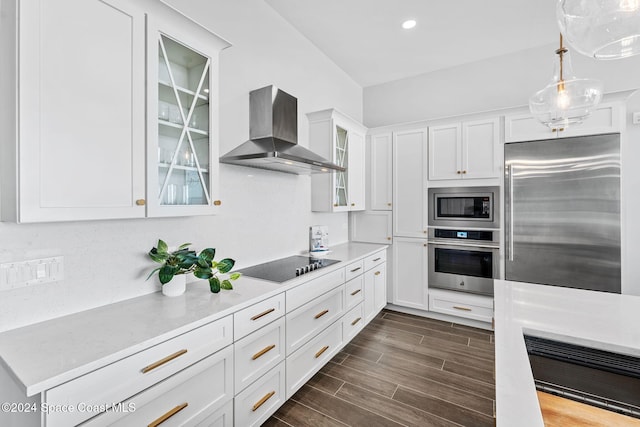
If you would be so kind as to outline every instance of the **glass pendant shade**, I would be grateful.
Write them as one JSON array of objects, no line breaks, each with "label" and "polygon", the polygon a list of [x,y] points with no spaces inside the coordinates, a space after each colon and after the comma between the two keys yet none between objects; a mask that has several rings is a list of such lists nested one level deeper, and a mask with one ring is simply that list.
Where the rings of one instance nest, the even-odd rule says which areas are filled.
[{"label": "glass pendant shade", "polygon": [[598,59],[615,59],[622,58],[640,53],[640,0],[558,0],[556,12],[560,30],[572,47],[580,53]]},{"label": "glass pendant shade", "polygon": [[603,89],[602,83],[597,79],[578,78],[574,77],[568,50],[562,46],[562,35],[560,47],[556,52],[558,56],[554,64],[554,73],[550,83],[530,97],[529,102],[530,111],[542,123],[552,128],[562,128],[574,124],[581,123],[601,100]]}]

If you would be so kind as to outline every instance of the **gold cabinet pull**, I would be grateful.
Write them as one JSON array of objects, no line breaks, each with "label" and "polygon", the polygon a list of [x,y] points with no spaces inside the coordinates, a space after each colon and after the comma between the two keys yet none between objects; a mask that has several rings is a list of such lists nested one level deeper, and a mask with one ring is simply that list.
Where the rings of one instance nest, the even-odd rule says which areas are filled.
[{"label": "gold cabinet pull", "polygon": [[357,271],[361,269],[361,267],[358,267],[349,271],[352,272],[352,273]]},{"label": "gold cabinet pull", "polygon": [[457,174],[461,174],[461,170],[460,172],[458,169]]},{"label": "gold cabinet pull", "polygon": [[267,310],[254,316],[249,319],[253,321],[260,319],[258,318],[260,318],[269,314],[274,311],[275,311],[275,308],[271,308]]},{"label": "gold cabinet pull", "polygon": [[252,356],[252,360],[256,360],[257,359],[277,346],[275,344],[273,345],[268,346],[256,353]]},{"label": "gold cabinet pull", "polygon": [[463,174],[467,174],[467,171],[465,170],[462,171]]},{"label": "gold cabinet pull", "polygon": [[352,208],[353,207],[357,205],[355,203],[351,203]]},{"label": "gold cabinet pull", "polygon": [[565,128],[559,128],[559,129],[557,130],[561,132],[565,130]]},{"label": "gold cabinet pull", "polygon": [[464,311],[472,311],[472,309],[470,308],[459,306],[453,306],[454,309]]},{"label": "gold cabinet pull", "polygon": [[352,327],[353,326],[358,323],[361,319],[361,317],[358,317],[358,318],[351,322]]},{"label": "gold cabinet pull", "polygon": [[427,247],[427,244],[423,244],[424,247]]},{"label": "gold cabinet pull", "polygon": [[168,362],[173,360],[187,353],[187,349],[183,349],[181,350],[176,352],[164,358],[145,367],[140,371],[143,373],[147,373],[163,365]]},{"label": "gold cabinet pull", "polygon": [[556,132],[557,130],[557,128],[552,128],[551,130],[552,132]]},{"label": "gold cabinet pull", "polygon": [[329,347],[330,346],[325,346],[319,350],[315,355],[315,358],[319,358]]},{"label": "gold cabinet pull", "polygon": [[137,206],[144,206],[146,203],[145,199],[137,199],[139,200],[135,200],[137,201],[135,202]]},{"label": "gold cabinet pull", "polygon": [[214,206],[220,206],[222,202],[220,201],[222,200],[215,200],[213,203]]},{"label": "gold cabinet pull", "polygon": [[427,230],[423,230],[423,234],[427,234],[428,231]]},{"label": "gold cabinet pull", "polygon": [[188,406],[188,402],[186,402],[182,404],[177,406],[170,410],[166,413],[149,424],[148,423],[148,427],[156,427],[170,418]]},{"label": "gold cabinet pull", "polygon": [[387,240],[391,240],[392,238],[391,237],[387,237]]},{"label": "gold cabinet pull", "polygon": [[264,396],[257,402],[253,405],[252,410],[254,412],[258,409],[277,392],[273,391],[271,391]]},{"label": "gold cabinet pull", "polygon": [[361,289],[358,289],[349,294],[352,296],[354,296],[360,292],[361,292]]},{"label": "gold cabinet pull", "polygon": [[318,319],[323,316],[329,312],[329,310],[324,310],[314,316],[315,319]]},{"label": "gold cabinet pull", "polygon": [[379,257],[375,259],[374,258],[373,262],[376,262],[382,259]]},{"label": "gold cabinet pull", "polygon": [[387,206],[392,206],[392,204],[391,203],[387,203]]},{"label": "gold cabinet pull", "polygon": [[338,204],[336,203],[335,202],[333,206],[335,207],[338,207]]},{"label": "gold cabinet pull", "polygon": [[381,272],[379,271],[377,271],[373,274],[377,276],[381,274]]}]

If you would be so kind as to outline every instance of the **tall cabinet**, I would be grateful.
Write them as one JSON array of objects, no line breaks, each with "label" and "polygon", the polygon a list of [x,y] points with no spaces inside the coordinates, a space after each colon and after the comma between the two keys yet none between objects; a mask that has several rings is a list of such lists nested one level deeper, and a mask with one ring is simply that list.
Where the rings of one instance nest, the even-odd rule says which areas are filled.
[{"label": "tall cabinet", "polygon": [[335,109],[330,109],[307,114],[309,121],[309,148],[316,153],[345,168],[345,172],[336,172],[312,175],[312,210],[323,212],[338,212],[359,211],[365,209],[365,142],[366,128],[360,123]]},{"label": "tall cabinet", "polygon": [[[148,0],[3,0],[2,26],[3,83],[0,98],[2,105],[2,165],[2,219],[8,221],[35,222],[125,218],[166,215],[189,215],[205,213],[200,207],[206,203],[210,211],[216,196],[217,168],[212,160],[216,155],[217,55],[228,43],[160,2]],[[170,152],[178,153],[187,146],[193,151],[188,162],[169,162]],[[191,208],[186,210],[168,210],[167,201],[173,201]],[[204,88],[212,92],[205,96]]]}]

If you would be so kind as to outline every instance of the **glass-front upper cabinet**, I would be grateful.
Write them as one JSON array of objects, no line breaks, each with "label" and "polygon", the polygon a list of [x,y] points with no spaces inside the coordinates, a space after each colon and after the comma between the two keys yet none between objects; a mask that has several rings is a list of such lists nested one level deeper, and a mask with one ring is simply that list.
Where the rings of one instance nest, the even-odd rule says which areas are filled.
[{"label": "glass-front upper cabinet", "polygon": [[[347,130],[339,126],[336,126],[335,140],[335,154],[336,164],[344,168],[348,168],[348,156],[349,134]],[[335,192],[334,197],[334,207],[348,207],[348,175],[347,171],[336,171],[334,177],[335,181],[334,188]]]},{"label": "glass-front upper cabinet", "polygon": [[218,45],[210,44],[210,40],[198,38],[192,31],[180,31],[180,26],[173,24],[164,26],[150,20],[148,55],[148,97],[147,210],[149,216],[170,216],[212,214],[221,203],[218,197],[218,96],[217,83],[218,71],[217,56],[220,49],[226,47],[222,39]]}]

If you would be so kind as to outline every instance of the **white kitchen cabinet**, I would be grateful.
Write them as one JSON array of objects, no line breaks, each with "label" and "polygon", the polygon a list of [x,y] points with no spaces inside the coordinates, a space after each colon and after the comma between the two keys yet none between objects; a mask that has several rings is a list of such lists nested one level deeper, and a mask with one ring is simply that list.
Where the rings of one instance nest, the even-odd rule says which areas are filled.
[{"label": "white kitchen cabinet", "polygon": [[393,246],[393,284],[392,282],[393,296],[392,301],[395,305],[425,310],[429,309],[428,292],[428,254],[427,239],[406,238],[396,237]]},{"label": "white kitchen cabinet", "polygon": [[529,112],[523,113],[511,114],[505,116],[505,142],[517,142],[596,134],[620,132],[624,120],[623,113],[624,109],[619,102],[608,102],[601,103],[592,111],[591,115],[580,124],[574,124],[566,128],[561,127],[552,129],[541,123],[533,116]]},{"label": "white kitchen cabinet", "polygon": [[[158,175],[162,168],[158,161],[158,138],[154,136],[158,128],[158,73],[146,75],[158,69],[158,30],[164,31],[164,37],[183,37],[215,60],[220,49],[229,46],[226,42],[162,3],[148,0],[28,0],[18,1],[3,1],[2,36],[15,41],[11,48],[9,43],[3,43],[3,58],[15,66],[1,76],[13,83],[0,85],[2,110],[7,112],[9,120],[3,119],[2,140],[16,142],[2,146],[2,219],[7,221],[36,222],[129,218],[162,215],[149,200],[158,198],[158,187],[147,179],[154,173]],[[217,144],[215,121],[217,93],[209,96],[209,158],[213,158]],[[215,190],[217,168],[207,158],[207,192]],[[215,90],[216,67],[214,63],[208,75],[209,89]],[[202,213],[195,209],[169,212],[176,215]],[[181,88],[179,97],[188,97]],[[171,127],[180,134],[180,125]],[[149,169],[145,177],[145,160]],[[146,126],[150,130],[147,141]]]},{"label": "white kitchen cabinet", "polygon": [[395,132],[393,137],[393,236],[412,237],[426,237],[427,231],[427,181],[426,177],[427,155],[427,128]]},{"label": "white kitchen cabinet", "polygon": [[364,290],[365,294],[364,307],[365,324],[369,322],[387,305],[386,265],[382,260],[379,264],[374,266],[369,270],[364,273]]},{"label": "white kitchen cabinet", "polygon": [[500,172],[499,157],[498,153],[500,138],[499,118],[494,118],[454,123],[447,125],[433,126],[429,127],[429,170],[428,174],[429,180],[450,180],[499,178]]},{"label": "white kitchen cabinet", "polygon": [[334,109],[330,109],[307,114],[309,121],[309,148],[313,151],[338,165],[347,168],[344,172],[320,173],[311,175],[312,187],[312,211],[329,212],[340,212],[365,210],[365,142],[366,128],[355,120]]},{"label": "white kitchen cabinet", "polygon": [[218,83],[218,52],[225,47],[225,43],[190,22],[177,21],[172,17],[150,15],[147,20],[148,40],[147,48],[148,56],[148,98],[147,119],[148,123],[147,160],[147,216],[168,216],[213,214],[221,204],[218,193]]},{"label": "white kitchen cabinet", "polygon": [[376,210],[388,211],[392,210],[392,170],[393,136],[391,132],[386,132],[379,134],[372,134],[368,137],[369,141],[368,147],[369,151],[368,160],[369,170],[367,174],[369,185],[369,209]]},{"label": "white kitchen cabinet", "polygon": [[350,241],[386,244],[391,244],[393,232],[392,225],[392,212],[388,211],[364,211],[360,212],[354,212],[349,215],[349,221]]},{"label": "white kitchen cabinet", "polygon": [[236,426],[244,426],[248,427],[259,426],[271,416],[286,400],[285,362],[282,362],[260,378],[235,397],[234,402],[234,418]]},{"label": "white kitchen cabinet", "polygon": [[429,289],[429,307],[430,311],[491,323],[493,316],[493,297],[439,289]]}]

